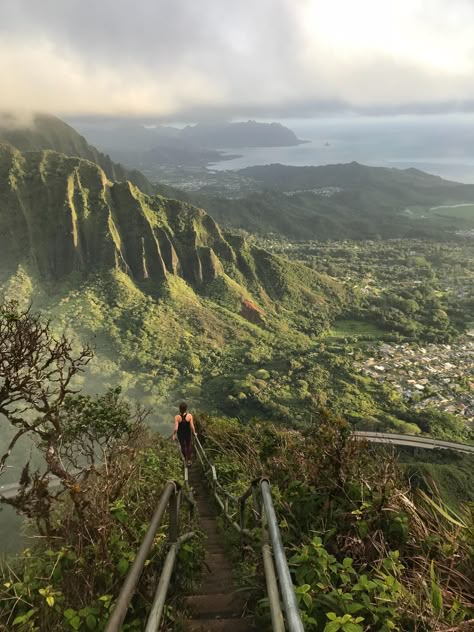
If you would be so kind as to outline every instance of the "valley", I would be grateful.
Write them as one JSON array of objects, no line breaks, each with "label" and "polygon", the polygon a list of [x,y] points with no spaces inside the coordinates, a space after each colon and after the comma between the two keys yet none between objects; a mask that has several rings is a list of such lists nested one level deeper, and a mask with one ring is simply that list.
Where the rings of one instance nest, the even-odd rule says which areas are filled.
[{"label": "valley", "polygon": [[[470,231],[469,219],[437,215],[432,222],[421,205],[412,213],[401,212],[396,191],[427,204],[434,195],[431,176],[375,171],[357,164],[319,171],[271,190],[252,176],[219,176],[205,196],[186,172],[180,174],[186,190],[148,183],[148,194],[130,180],[116,182],[104,166],[91,160],[90,150],[67,128],[61,128],[78,145],[80,157],[30,145],[22,150],[0,143],[0,262],[1,344],[7,358],[17,342],[4,338],[11,322],[20,322],[38,311],[55,340],[65,335],[74,354],[88,344],[95,354],[73,379],[73,394],[65,398],[55,425],[41,416],[48,389],[39,405],[39,436],[21,438],[10,456],[1,484],[23,480],[22,493],[12,502],[31,519],[25,523],[7,506],[0,514],[0,530],[14,534],[3,538],[2,551],[12,555],[39,533],[46,534],[21,560],[24,584],[13,583],[5,566],[0,620],[8,620],[10,613],[51,623],[51,599],[60,603],[53,616],[59,630],[66,619],[73,629],[89,629],[108,619],[107,608],[135,554],[147,516],[157,506],[142,480],[152,477],[155,496],[160,490],[155,481],[181,478],[178,452],[168,440],[177,401],[187,400],[202,433],[229,431],[231,452],[219,464],[234,495],[242,492],[250,471],[256,476],[270,469],[285,538],[305,543],[304,523],[312,534],[317,519],[326,530],[326,547],[338,549],[343,518],[348,539],[366,544],[375,531],[403,551],[408,526],[403,497],[418,511],[435,508],[431,529],[437,535],[442,515],[444,529],[465,514],[465,503],[474,499],[471,456],[409,447],[393,451],[350,440],[351,429],[422,435],[470,444],[474,442],[472,385],[474,242],[455,233]],[[40,474],[46,468],[62,477],[66,492],[46,492]],[[40,596],[27,611],[11,590],[30,590],[30,581]],[[81,454],[93,465],[79,485],[70,470]],[[387,495],[388,508],[397,507],[394,519],[380,525],[380,494]],[[200,542],[188,547],[190,577],[200,564]],[[102,534],[106,523],[112,544],[103,554],[91,533]],[[465,196],[467,189],[439,182],[442,196]],[[86,598],[76,596],[78,563],[87,578]],[[273,234],[247,230],[255,219],[274,225]],[[8,423],[0,425],[0,442],[7,446],[16,432]],[[335,508],[344,502],[342,516],[323,517],[329,497]],[[358,573],[368,568],[366,556],[352,553]],[[50,579],[30,577],[30,558]],[[254,583],[258,570],[242,565],[239,571]],[[108,466],[94,469],[99,444]],[[402,620],[404,609],[397,605],[386,620]],[[28,395],[20,426],[31,419]],[[293,214],[300,216],[303,199],[307,216],[298,227]],[[133,420],[147,412],[146,425],[135,426]],[[376,622],[380,616],[368,607],[365,616]],[[366,188],[360,178],[382,180]],[[63,589],[73,572],[74,590]],[[1,396],[9,398],[8,376]],[[58,450],[68,469],[54,459]],[[305,616],[312,627],[310,601]],[[246,453],[235,457],[243,440]],[[61,543],[48,539],[54,529]],[[125,512],[136,503],[132,520]],[[446,536],[458,543],[459,531]],[[58,447],[45,451],[45,440]],[[77,545],[74,533],[88,542]],[[307,585],[318,602],[317,588]],[[104,485],[110,499],[103,505]],[[423,578],[430,569],[426,556]],[[88,440],[97,447],[87,453]]]},{"label": "valley", "polygon": [[207,2],[0,0],[0,589],[0,632],[474,632],[474,93],[473,0],[359,2],[307,0]]}]

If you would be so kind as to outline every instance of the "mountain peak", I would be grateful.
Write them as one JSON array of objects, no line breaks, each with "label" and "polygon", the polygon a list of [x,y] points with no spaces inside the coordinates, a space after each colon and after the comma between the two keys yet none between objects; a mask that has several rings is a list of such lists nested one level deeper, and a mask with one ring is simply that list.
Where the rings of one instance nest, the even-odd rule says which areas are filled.
[{"label": "mountain peak", "polygon": [[94,147],[88,144],[85,138],[64,121],[52,115],[39,113],[27,115],[17,116],[13,113],[5,112],[0,118],[0,142],[6,142],[23,152],[50,150],[69,156],[73,156],[85,159],[100,165],[109,179],[117,181],[129,180],[148,193],[153,193],[153,187],[141,173],[135,170],[127,170],[121,165],[112,161],[109,156],[100,152]]},{"label": "mountain peak", "polygon": [[204,210],[176,200],[146,194],[130,182],[111,182],[99,165],[80,158],[69,157],[50,150],[23,153],[9,145],[0,145],[0,182],[8,183],[1,191],[0,218],[0,282],[16,273],[19,267],[29,270],[32,277],[45,286],[84,281],[91,275],[113,270],[123,273],[144,292],[154,296],[169,293],[179,277],[198,294],[231,307],[233,312],[256,324],[264,325],[268,305],[284,304],[291,311],[305,304],[307,308],[313,302],[318,308],[333,309],[333,288],[328,288],[328,302],[324,298],[326,281],[314,271],[285,262],[237,237],[224,234],[216,223]]}]

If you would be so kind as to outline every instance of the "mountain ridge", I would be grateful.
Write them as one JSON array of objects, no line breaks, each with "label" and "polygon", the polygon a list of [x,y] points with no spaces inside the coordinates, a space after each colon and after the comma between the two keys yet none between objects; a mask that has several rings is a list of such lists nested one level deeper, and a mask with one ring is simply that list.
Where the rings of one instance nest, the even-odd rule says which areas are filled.
[{"label": "mountain ridge", "polygon": [[186,197],[206,207],[216,220],[226,227],[261,234],[273,233],[292,239],[365,239],[403,237],[438,238],[445,239],[447,235],[454,236],[457,230],[474,228],[474,223],[430,213],[430,208],[440,204],[470,203],[474,198],[474,185],[456,183],[417,170],[367,166],[353,162],[330,165],[299,167],[277,164],[248,167],[239,171],[240,175],[255,181],[261,190],[238,197],[226,198],[197,193]]},{"label": "mountain ridge", "polygon": [[23,152],[28,151],[51,150],[71,156],[78,156],[100,165],[109,179],[118,181],[129,180],[138,186],[145,192],[150,193],[154,192],[153,186],[142,173],[135,169],[128,169],[113,161],[110,156],[99,151],[93,146],[71,126],[57,117],[48,114],[35,114],[30,118],[16,122],[12,115],[4,115],[0,120],[0,142],[8,143]]},{"label": "mountain ridge", "polygon": [[291,146],[308,142],[297,138],[296,134],[290,129],[280,123],[275,122],[269,123],[260,123],[254,120],[249,120],[244,122],[202,123],[186,126],[181,132],[180,137],[210,149],[218,149],[248,147],[265,147]]},{"label": "mountain ridge", "polygon": [[164,291],[170,277],[180,277],[198,292],[230,302],[237,308],[236,297],[242,302],[260,303],[260,308],[274,310],[276,305],[291,307],[289,297],[299,297],[295,309],[303,308],[306,300],[319,309],[329,310],[330,297],[338,284],[295,263],[285,262],[236,236],[224,234],[214,220],[203,210],[189,204],[158,196],[149,197],[130,182],[112,183],[99,166],[87,160],[66,156],[50,150],[23,153],[7,145],[0,145],[0,180],[9,184],[0,190],[0,263],[3,278],[13,274],[20,264],[28,264],[45,283],[62,283],[73,274],[85,278],[88,274],[114,268],[126,274],[145,291],[157,296]]}]

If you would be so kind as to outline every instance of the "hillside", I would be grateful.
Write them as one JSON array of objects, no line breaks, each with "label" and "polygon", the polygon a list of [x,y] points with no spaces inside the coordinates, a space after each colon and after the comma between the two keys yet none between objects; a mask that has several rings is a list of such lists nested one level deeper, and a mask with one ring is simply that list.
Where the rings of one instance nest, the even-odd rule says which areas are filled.
[{"label": "hillside", "polygon": [[272,147],[297,145],[305,141],[299,140],[293,131],[279,123],[261,123],[249,120],[245,122],[227,123],[202,123],[191,126],[186,126],[179,135],[184,139],[204,147],[217,149],[247,147]]},{"label": "hillside", "polygon": [[[105,269],[118,269],[153,292],[158,292],[170,277],[179,277],[201,292],[209,292],[209,286],[220,277],[242,285],[242,296],[251,291],[264,303],[286,300],[286,294],[304,290],[292,285],[286,277],[303,270],[306,275],[304,293],[308,300],[316,287],[327,293],[335,284],[298,264],[281,265],[279,259],[255,247],[248,246],[239,238],[224,235],[212,218],[201,209],[159,196],[149,197],[129,182],[122,183],[110,182],[101,168],[94,163],[50,151],[22,153],[3,144],[0,155],[0,177],[10,185],[1,191],[0,221],[2,244],[0,258],[3,274],[19,264],[30,265],[42,281],[60,281],[75,273],[88,274]],[[314,302],[319,305],[329,303],[315,293]]]},{"label": "hillside", "polygon": [[113,162],[107,154],[102,153],[92,146],[72,127],[58,118],[50,115],[36,114],[31,121],[23,122],[17,122],[15,118],[4,114],[0,119],[0,141],[9,143],[21,151],[37,151],[50,149],[67,155],[83,158],[100,165],[109,179],[117,181],[129,180],[146,192],[153,193],[153,187],[141,173],[134,169],[130,170],[126,169],[120,164]]},{"label": "hillside", "polygon": [[233,158],[219,150],[230,148],[291,146],[302,143],[291,130],[278,123],[258,123],[254,121],[235,123],[213,123],[189,125],[182,129],[175,127],[160,125],[145,125],[139,122],[124,120],[98,123],[79,121],[71,121],[90,141],[112,155],[114,159],[133,167],[155,174],[157,167],[204,167],[208,164]]},{"label": "hillside", "polygon": [[465,184],[449,181],[413,168],[405,169],[366,166],[355,162],[344,164],[304,167],[294,167],[280,164],[249,167],[239,171],[242,175],[253,178],[263,185],[280,191],[291,192],[323,187],[338,187],[345,191],[372,193],[378,192],[387,206],[392,205],[397,208],[404,204],[419,205],[433,204],[441,198],[454,202],[472,199],[474,195],[474,185]]},{"label": "hillside", "polygon": [[227,226],[265,234],[272,232],[289,238],[304,239],[352,238],[359,239],[379,237],[384,238],[417,236],[422,237],[442,237],[457,230],[474,226],[472,217],[443,216],[439,211],[430,213],[429,208],[444,204],[454,204],[474,201],[474,186],[447,181],[414,169],[403,170],[364,166],[356,163],[315,167],[294,167],[282,165],[255,166],[240,170],[239,175],[254,180],[263,191],[231,199],[195,194],[195,200],[204,205],[216,220]]},{"label": "hillside", "polygon": [[81,341],[94,339],[98,348],[93,379],[103,385],[121,384],[129,396],[139,398],[159,409],[175,399],[191,393],[197,402],[201,397],[214,406],[223,406],[223,397],[217,383],[222,375],[231,383],[241,375],[243,361],[247,371],[258,371],[262,362],[286,355],[286,350],[307,347],[314,335],[326,328],[348,300],[348,291],[334,279],[269,253],[235,236],[224,234],[211,217],[196,207],[158,196],[149,197],[130,183],[111,183],[97,164],[49,151],[21,153],[4,144],[0,153],[0,181],[8,184],[0,189],[0,296],[32,304],[52,316],[58,329],[65,328]]},{"label": "hillside", "polygon": [[[67,431],[57,447],[64,467],[61,493],[24,480],[18,498],[10,501],[37,523],[34,544],[0,568],[0,624],[17,627],[59,632],[65,629],[100,630],[119,612],[119,592],[125,581],[135,591],[129,573],[153,514],[156,533],[149,545],[141,580],[129,608],[123,611],[124,629],[141,630],[150,613],[154,591],[163,572],[172,534],[167,522],[158,523],[156,506],[165,506],[171,494],[178,492],[174,527],[185,542],[166,599],[163,629],[190,632],[201,629],[246,632],[272,629],[268,591],[269,564],[264,557],[270,539],[287,573],[289,589],[294,589],[303,629],[311,632],[466,631],[473,628],[472,588],[474,579],[472,510],[467,503],[454,510],[443,502],[431,477],[418,464],[406,469],[389,449],[353,440],[346,422],[327,413],[314,424],[294,431],[257,420],[245,425],[235,419],[195,416],[199,442],[194,445],[206,467],[201,467],[197,457],[185,474],[174,443],[148,432],[119,394],[112,392],[103,397],[72,397],[60,422]],[[88,455],[90,436],[101,442],[102,452],[79,472],[69,472],[75,455]],[[251,537],[244,538],[234,530],[236,513]],[[197,512],[188,512],[188,493],[197,499]]]},{"label": "hillside", "polygon": [[[153,423],[165,428],[168,409],[181,397],[192,398],[194,405],[250,419],[257,415],[291,424],[304,418],[309,407],[316,410],[330,397],[334,409],[359,423],[377,423],[385,428],[421,432],[422,420],[406,425],[407,406],[395,391],[374,379],[361,380],[350,356],[324,340],[337,318],[363,318],[379,324],[383,329],[374,328],[378,337],[415,334],[423,339],[447,341],[463,326],[456,311],[459,307],[437,297],[438,286],[426,287],[426,296],[416,292],[418,314],[393,311],[393,304],[404,309],[405,301],[398,293],[415,297],[413,286],[371,298],[361,294],[345,272],[338,276],[322,255],[304,265],[256,246],[255,241],[224,232],[206,212],[187,203],[159,196],[149,197],[132,184],[110,182],[98,164],[50,151],[22,153],[5,144],[0,151],[0,181],[8,184],[0,189],[0,299],[18,299],[21,305],[31,304],[52,318],[57,331],[66,330],[76,341],[94,341],[97,351],[87,389],[120,385],[128,396],[154,407]],[[402,251],[394,256],[401,274],[407,274]],[[460,421],[459,438],[466,434]],[[432,314],[444,316],[437,322]]]}]

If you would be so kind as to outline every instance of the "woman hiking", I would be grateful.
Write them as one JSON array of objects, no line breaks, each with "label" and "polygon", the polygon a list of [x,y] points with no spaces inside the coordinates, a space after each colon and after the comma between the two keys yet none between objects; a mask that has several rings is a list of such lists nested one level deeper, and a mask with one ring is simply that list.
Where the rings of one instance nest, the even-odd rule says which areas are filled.
[{"label": "woman hiking", "polygon": [[191,435],[197,436],[195,429],[192,415],[187,412],[187,404],[183,401],[179,406],[180,414],[176,415],[174,419],[174,430],[172,438],[176,441],[176,436],[180,443],[182,454],[189,467],[191,464],[192,448]]}]

